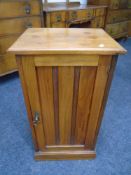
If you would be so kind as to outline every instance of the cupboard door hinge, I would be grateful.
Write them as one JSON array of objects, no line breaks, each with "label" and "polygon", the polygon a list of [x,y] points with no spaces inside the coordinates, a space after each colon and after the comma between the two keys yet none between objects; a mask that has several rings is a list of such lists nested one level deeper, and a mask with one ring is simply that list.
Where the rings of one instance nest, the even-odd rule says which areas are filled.
[{"label": "cupboard door hinge", "polygon": [[111,65],[109,65],[107,69],[107,74],[109,75],[111,67]]},{"label": "cupboard door hinge", "polygon": [[35,112],[34,115],[33,122],[34,126],[37,126],[40,120],[39,116],[39,112]]}]

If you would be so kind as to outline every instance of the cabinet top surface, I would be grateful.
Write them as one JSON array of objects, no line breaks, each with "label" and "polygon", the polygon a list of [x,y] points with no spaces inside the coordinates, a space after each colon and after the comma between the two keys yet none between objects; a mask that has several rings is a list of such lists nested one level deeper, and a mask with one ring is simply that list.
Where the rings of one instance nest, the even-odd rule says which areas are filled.
[{"label": "cabinet top surface", "polygon": [[100,5],[102,6],[90,5],[60,5],[62,4],[58,5],[59,4],[55,5],[57,4],[53,5],[51,5],[53,6],[49,5],[43,7],[43,11],[48,12],[58,11],[62,11],[65,10],[63,11],[77,10],[91,9],[102,8],[106,8],[107,6],[102,5],[104,6]]},{"label": "cabinet top surface", "polygon": [[36,54],[34,55],[43,54],[89,54],[108,55],[123,54],[127,51],[121,46],[113,39],[102,29],[90,29],[92,28],[87,29],[83,28],[84,29],[76,28],[73,29],[69,28],[30,28],[25,31],[18,39],[8,50],[8,51],[13,52],[17,55],[27,55]]}]

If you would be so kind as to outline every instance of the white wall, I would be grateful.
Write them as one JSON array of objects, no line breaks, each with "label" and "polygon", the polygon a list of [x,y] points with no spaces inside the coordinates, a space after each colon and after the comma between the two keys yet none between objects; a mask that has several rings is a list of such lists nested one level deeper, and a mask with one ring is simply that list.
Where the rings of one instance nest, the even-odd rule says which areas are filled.
[{"label": "white wall", "polygon": [[[81,4],[87,4],[87,0],[69,0],[72,2],[76,2],[80,1]],[[66,2],[66,0],[48,0],[48,2]],[[44,0],[43,1],[44,3]]]}]

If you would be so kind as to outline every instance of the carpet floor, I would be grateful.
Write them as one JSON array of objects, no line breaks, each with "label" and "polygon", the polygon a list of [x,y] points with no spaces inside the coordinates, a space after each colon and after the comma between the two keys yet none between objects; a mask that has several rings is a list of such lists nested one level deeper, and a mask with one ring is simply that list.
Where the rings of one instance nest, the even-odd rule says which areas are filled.
[{"label": "carpet floor", "polygon": [[96,147],[97,155],[96,159],[92,160],[63,161],[35,161],[33,158],[34,154],[32,141],[31,136],[31,132],[29,126],[20,83],[17,73],[0,78],[0,175],[131,175],[131,39],[129,39],[125,42],[120,42],[128,51],[127,55],[120,56],[117,65],[106,108]]}]

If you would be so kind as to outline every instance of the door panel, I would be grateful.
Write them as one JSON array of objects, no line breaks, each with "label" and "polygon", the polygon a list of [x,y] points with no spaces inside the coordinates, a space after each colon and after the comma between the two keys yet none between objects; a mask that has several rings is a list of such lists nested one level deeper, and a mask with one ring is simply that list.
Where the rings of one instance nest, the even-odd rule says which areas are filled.
[{"label": "door panel", "polygon": [[78,98],[77,109],[76,118],[75,135],[75,143],[78,144],[84,144],[85,142],[86,132],[88,121],[90,109],[91,100],[93,89],[95,77],[96,71],[96,67],[81,67],[80,74],[80,80],[79,85]]},{"label": "door panel", "polygon": [[37,73],[39,92],[40,90],[40,105],[42,110],[42,114],[43,124],[45,135],[46,148],[52,148],[52,145],[56,150],[57,145],[64,149],[66,145],[70,146],[77,145],[82,145],[84,146],[88,121],[90,110],[91,99],[93,91],[97,67],[92,65],[88,66],[82,66],[78,67],[70,66],[44,66],[44,58],[42,64],[42,59],[40,59],[41,64],[35,64],[40,65],[36,69]]},{"label": "door panel", "polygon": [[37,70],[37,75],[39,88],[40,94],[40,100],[42,112],[43,123],[45,135],[45,141],[47,145],[55,145],[55,130],[54,113],[53,95],[53,89],[52,72],[52,68],[50,67],[38,67]]},{"label": "door panel", "polygon": [[34,125],[34,127],[36,135],[38,145],[39,149],[39,150],[44,151],[45,149],[45,138],[43,130],[42,117],[40,103],[38,87],[38,84],[36,75],[36,71],[34,63],[34,59],[32,57],[28,57],[28,59],[25,55],[24,59],[22,59],[23,70],[26,83],[28,93],[31,107],[32,119],[32,124],[33,126],[34,116],[35,112],[39,113],[39,121],[37,125]]},{"label": "door panel", "polygon": [[59,67],[58,70],[58,77],[59,101],[59,119],[60,137],[60,144],[70,144],[71,126],[72,107],[73,92],[74,68],[72,67]]}]

